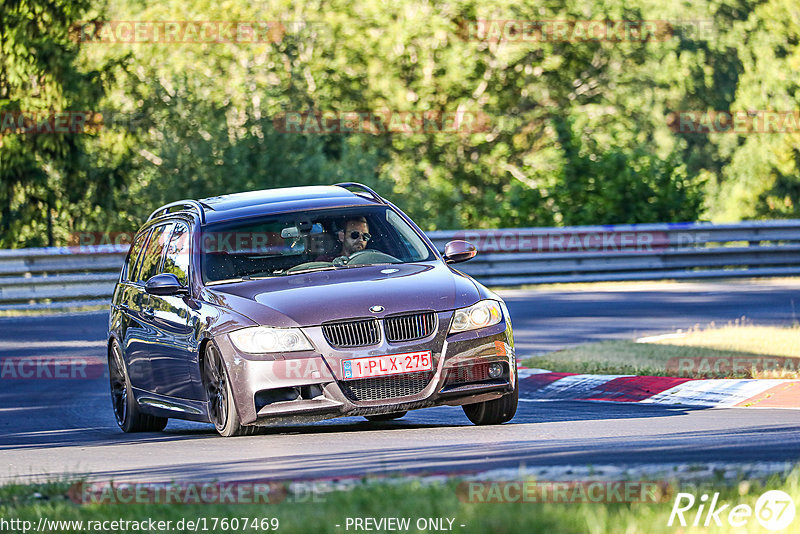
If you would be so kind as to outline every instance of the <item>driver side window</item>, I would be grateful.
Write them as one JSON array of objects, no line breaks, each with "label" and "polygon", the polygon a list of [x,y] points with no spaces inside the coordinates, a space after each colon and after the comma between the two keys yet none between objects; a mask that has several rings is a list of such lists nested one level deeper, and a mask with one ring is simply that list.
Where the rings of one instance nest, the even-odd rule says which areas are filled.
[{"label": "driver side window", "polygon": [[165,248],[167,240],[175,223],[169,223],[155,228],[152,232],[142,259],[137,281],[146,283],[149,279],[159,273],[161,265],[162,254]]},{"label": "driver side window", "polygon": [[188,286],[188,276],[191,256],[190,255],[190,242],[189,238],[190,234],[187,226],[182,223],[177,223],[170,238],[169,243],[161,272],[174,274],[178,279],[182,286]]},{"label": "driver side window", "polygon": [[125,264],[123,269],[122,280],[125,281],[130,281],[134,280],[134,272],[143,246],[149,233],[145,232],[137,235],[130,250]]}]

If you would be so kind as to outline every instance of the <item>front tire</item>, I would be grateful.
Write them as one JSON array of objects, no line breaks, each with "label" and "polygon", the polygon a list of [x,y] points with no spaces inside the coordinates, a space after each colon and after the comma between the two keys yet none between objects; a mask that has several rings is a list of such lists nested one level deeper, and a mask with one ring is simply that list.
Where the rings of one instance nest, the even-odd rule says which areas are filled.
[{"label": "front tire", "polygon": [[233,400],[232,388],[224,362],[219,351],[212,341],[206,348],[202,371],[203,382],[207,397],[209,408],[209,416],[217,431],[222,437],[229,437],[255,434],[259,428],[255,426],[243,426],[240,419]]},{"label": "front tire", "polygon": [[125,433],[140,432],[153,432],[163,430],[167,424],[168,418],[159,417],[142,413],[134,397],[130,380],[124,362],[121,349],[117,341],[113,339],[109,356],[109,372],[112,406],[117,423]]},{"label": "front tire", "polygon": [[476,425],[493,425],[505,423],[511,420],[517,411],[519,392],[519,384],[515,368],[515,389],[510,393],[498,399],[475,404],[463,405],[462,407],[466,415],[471,422]]}]

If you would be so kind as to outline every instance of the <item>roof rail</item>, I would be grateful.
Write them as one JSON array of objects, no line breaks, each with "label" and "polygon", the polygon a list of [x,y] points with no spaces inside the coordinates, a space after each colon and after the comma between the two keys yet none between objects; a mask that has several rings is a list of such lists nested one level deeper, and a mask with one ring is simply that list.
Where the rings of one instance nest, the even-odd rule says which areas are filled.
[{"label": "roof rail", "polygon": [[334,186],[345,188],[357,188],[369,194],[372,198],[378,202],[384,204],[388,203],[377,193],[369,187],[359,183],[353,182],[334,183]]},{"label": "roof rail", "polygon": [[197,200],[181,200],[163,206],[154,211],[147,219],[149,221],[159,216],[166,215],[170,213],[171,208],[180,207],[185,209],[175,211],[195,211],[198,215],[202,224],[205,224],[205,212],[203,206]]}]

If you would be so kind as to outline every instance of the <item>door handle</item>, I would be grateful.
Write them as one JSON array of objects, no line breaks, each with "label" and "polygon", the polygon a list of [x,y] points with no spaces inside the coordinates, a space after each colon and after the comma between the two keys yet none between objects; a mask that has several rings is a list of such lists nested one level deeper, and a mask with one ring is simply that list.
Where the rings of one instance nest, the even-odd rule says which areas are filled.
[{"label": "door handle", "polygon": [[151,308],[144,308],[142,312],[145,317],[150,318],[154,317],[155,313],[153,309]]}]

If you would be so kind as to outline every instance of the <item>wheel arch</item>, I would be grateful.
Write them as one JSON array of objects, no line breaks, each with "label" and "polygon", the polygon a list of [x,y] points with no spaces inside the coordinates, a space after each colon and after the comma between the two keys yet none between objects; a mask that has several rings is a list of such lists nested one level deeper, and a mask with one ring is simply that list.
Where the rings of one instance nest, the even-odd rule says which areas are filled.
[{"label": "wheel arch", "polygon": [[209,344],[214,340],[210,335],[204,335],[201,339],[198,345],[198,349],[197,360],[199,369],[198,370],[202,379],[203,366],[205,365],[206,349]]},{"label": "wheel arch", "polygon": [[125,354],[123,345],[116,333],[111,332],[107,341],[107,364],[109,360],[110,362],[112,347],[113,343],[115,342],[119,345],[122,357],[123,365],[125,365],[126,371],[128,373],[127,361],[125,357]]}]

